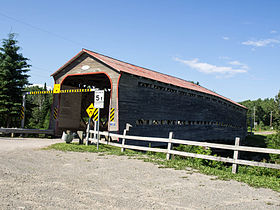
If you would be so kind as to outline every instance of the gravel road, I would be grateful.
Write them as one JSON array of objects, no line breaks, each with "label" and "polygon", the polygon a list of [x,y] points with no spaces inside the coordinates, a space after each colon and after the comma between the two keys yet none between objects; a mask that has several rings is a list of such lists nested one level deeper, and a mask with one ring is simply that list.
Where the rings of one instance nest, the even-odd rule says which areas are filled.
[{"label": "gravel road", "polygon": [[62,141],[58,140],[26,139],[18,139],[0,138],[0,209],[280,209],[280,193],[267,189],[257,189],[235,181],[226,181],[216,180],[215,177],[203,175],[195,172],[191,169],[184,171],[160,168],[153,164],[122,156],[113,156],[90,153],[80,153],[42,150],[38,148]]}]

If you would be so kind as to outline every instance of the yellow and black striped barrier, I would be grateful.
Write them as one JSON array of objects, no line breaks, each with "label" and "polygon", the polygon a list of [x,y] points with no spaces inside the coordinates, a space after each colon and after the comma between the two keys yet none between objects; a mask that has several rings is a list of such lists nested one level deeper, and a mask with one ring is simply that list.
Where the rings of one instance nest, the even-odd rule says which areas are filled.
[{"label": "yellow and black striped barrier", "polygon": [[55,107],[53,113],[53,119],[55,119],[56,121],[58,114],[58,109],[59,108]]},{"label": "yellow and black striped barrier", "polygon": [[24,107],[23,105],[21,108],[20,120],[23,120],[24,118],[24,110],[25,112]]},{"label": "yellow and black striped barrier", "polygon": [[50,94],[54,92],[52,91],[33,91],[25,93],[28,95],[32,95],[43,94]]},{"label": "yellow and black striped barrier", "polygon": [[98,108],[93,108],[93,121],[98,121],[98,117],[99,111],[98,113]]},{"label": "yellow and black striped barrier", "polygon": [[111,108],[110,113],[110,122],[114,122],[115,109],[113,108]]},{"label": "yellow and black striped barrier", "polygon": [[48,91],[36,91],[26,92],[27,95],[32,95],[47,94],[52,94],[67,93],[74,93],[89,92],[93,92],[96,90],[92,89],[67,89],[69,90],[65,90],[53,91],[54,90]]}]

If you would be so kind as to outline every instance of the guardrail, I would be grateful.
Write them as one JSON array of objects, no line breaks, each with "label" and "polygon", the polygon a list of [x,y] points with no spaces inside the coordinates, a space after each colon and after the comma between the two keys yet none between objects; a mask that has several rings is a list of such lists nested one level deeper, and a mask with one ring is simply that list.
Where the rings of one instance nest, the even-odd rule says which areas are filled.
[{"label": "guardrail", "polygon": [[54,135],[54,130],[50,129],[32,129],[16,128],[0,128],[0,133],[8,133],[15,134],[13,133],[24,134],[41,134]]},{"label": "guardrail", "polygon": [[[122,152],[126,149],[131,149],[135,150],[157,152],[166,153],[166,159],[169,160],[171,154],[183,156],[188,157],[198,158],[229,163],[232,163],[232,173],[236,173],[238,165],[245,165],[262,167],[269,168],[280,169],[280,165],[276,164],[245,160],[239,159],[238,151],[254,152],[261,153],[276,154],[280,154],[280,150],[276,149],[262,148],[256,147],[240,146],[240,138],[236,137],[235,141],[235,145],[231,145],[212,143],[194,141],[177,139],[173,139],[173,132],[169,132],[169,138],[144,137],[140,136],[134,136],[126,135],[126,131],[125,129],[123,135],[106,132],[101,132],[90,130],[89,131],[86,139],[94,142],[98,144],[99,143],[120,147]],[[218,157],[209,155],[198,154],[180,151],[174,150],[172,148],[172,144],[177,144],[199,146],[230,150],[234,150],[233,158]],[[157,148],[152,148],[143,146],[129,145],[125,144],[127,140],[132,140],[154,142],[160,142],[167,143],[167,149]],[[122,143],[116,143],[108,141],[102,140],[96,137],[97,135],[101,135],[109,137],[120,138],[122,139]],[[89,138],[89,134],[93,134],[93,138]]]}]

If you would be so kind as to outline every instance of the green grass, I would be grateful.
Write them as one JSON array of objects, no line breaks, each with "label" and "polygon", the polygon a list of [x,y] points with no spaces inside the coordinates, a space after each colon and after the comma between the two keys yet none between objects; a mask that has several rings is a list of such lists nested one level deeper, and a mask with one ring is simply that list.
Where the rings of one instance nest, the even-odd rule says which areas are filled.
[{"label": "green grass", "polygon": [[[46,148],[47,150],[52,149],[63,151],[82,152],[92,152],[96,153],[98,152],[100,156],[107,155],[116,155],[137,156],[137,158],[142,160],[146,162],[151,162],[157,165],[161,168],[173,168],[176,170],[185,170],[189,167],[204,174],[215,176],[215,179],[228,180],[234,180],[246,183],[251,186],[256,187],[270,188],[271,189],[280,192],[280,170],[263,168],[259,167],[243,166],[239,166],[237,174],[231,174],[231,166],[225,164],[220,162],[192,158],[188,158],[177,156],[173,156],[172,160],[166,160],[166,154],[160,153],[149,152],[145,153],[137,152],[130,150],[126,149],[124,153],[121,153],[121,149],[119,148],[107,145],[100,145],[98,151],[95,145],[86,146],[84,145],[79,145],[75,143],[68,144],[64,143],[57,143],[59,144],[54,144]],[[193,150],[193,151],[201,154],[205,154],[209,153],[209,150],[203,150],[199,147],[179,147],[180,150],[185,151]],[[261,137],[256,137],[259,141],[262,141]],[[191,175],[193,172],[188,173]]]},{"label": "green grass", "polygon": [[99,146],[99,150],[96,149],[98,148],[94,145],[87,146],[85,145],[80,145],[77,143],[72,143],[68,144],[64,143],[58,143],[49,146],[45,148],[42,149],[47,150],[53,149],[62,151],[67,152],[65,151],[78,152],[88,152],[97,153],[97,152],[103,155],[107,154],[110,155],[136,155],[141,154],[135,151],[126,149],[124,153],[122,153],[120,148],[115,147],[108,145],[100,144]]}]

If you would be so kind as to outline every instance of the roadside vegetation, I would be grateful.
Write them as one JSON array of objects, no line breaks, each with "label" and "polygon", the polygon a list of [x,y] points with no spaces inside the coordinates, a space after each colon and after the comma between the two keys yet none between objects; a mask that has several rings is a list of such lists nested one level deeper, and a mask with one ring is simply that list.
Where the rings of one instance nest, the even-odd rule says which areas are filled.
[{"label": "roadside vegetation", "polygon": [[[177,156],[172,156],[171,160],[166,160],[166,154],[161,153],[149,152],[144,153],[131,150],[126,150],[122,154],[120,148],[107,145],[100,145],[98,151],[95,145],[85,146],[87,145],[79,145],[75,143],[68,144],[64,143],[59,143],[50,146],[44,149],[54,149],[62,151],[81,152],[94,152],[101,156],[106,155],[120,155],[133,156],[133,158],[141,159],[146,162],[151,162],[156,164],[162,168],[173,168],[176,170],[184,170],[188,169],[188,174],[192,174],[196,171],[205,174],[215,176],[211,179],[231,180],[230,179],[245,183],[251,186],[256,187],[270,188],[271,189],[280,192],[280,170],[259,167],[243,166],[239,165],[237,174],[232,174],[232,168],[231,164],[222,163],[222,162],[193,158]],[[247,138],[244,144],[248,145],[256,143],[254,146],[273,148],[280,149],[280,133],[274,135],[264,136],[259,135]],[[211,149],[195,146],[180,145],[174,148],[175,150],[200,154],[211,155],[216,155]],[[271,155],[266,157],[268,159],[263,159],[263,162],[280,163],[280,159],[279,155]],[[228,156],[232,158],[232,155]],[[193,170],[189,170],[190,167]]]},{"label": "roadside vegetation", "polygon": [[[247,107],[248,109],[247,116],[247,120],[248,130],[250,133],[251,129],[251,125],[254,128],[253,131],[266,131],[277,130],[277,126],[279,125],[280,121],[280,90],[275,97],[276,98],[271,98],[252,100],[248,100],[240,102],[239,103]],[[255,117],[255,120],[256,124],[254,127],[253,123]]]},{"label": "roadside vegetation", "polygon": [[[42,129],[48,129],[49,127],[49,123],[51,116],[51,110],[53,97],[52,94],[45,94],[43,95],[27,95],[26,100],[25,122],[25,128]],[[28,92],[33,91],[46,91],[47,89],[46,84],[45,82],[44,87],[34,86],[30,86],[25,88],[24,91]]]}]

